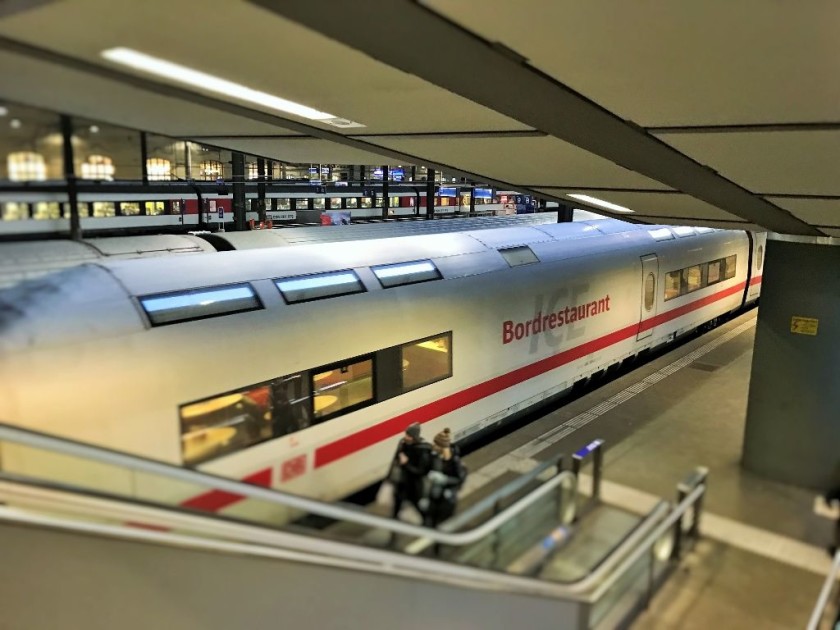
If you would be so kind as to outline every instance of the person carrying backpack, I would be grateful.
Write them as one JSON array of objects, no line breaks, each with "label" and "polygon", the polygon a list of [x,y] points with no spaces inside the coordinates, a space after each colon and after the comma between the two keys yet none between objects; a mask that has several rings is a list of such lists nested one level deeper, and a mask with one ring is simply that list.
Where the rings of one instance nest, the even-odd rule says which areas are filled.
[{"label": "person carrying backpack", "polygon": [[457,506],[458,492],[467,477],[467,470],[461,461],[457,448],[452,445],[450,428],[446,428],[434,437],[432,457],[429,474],[427,473],[425,494],[423,503],[424,511],[424,525],[431,527],[436,527],[453,515]]}]

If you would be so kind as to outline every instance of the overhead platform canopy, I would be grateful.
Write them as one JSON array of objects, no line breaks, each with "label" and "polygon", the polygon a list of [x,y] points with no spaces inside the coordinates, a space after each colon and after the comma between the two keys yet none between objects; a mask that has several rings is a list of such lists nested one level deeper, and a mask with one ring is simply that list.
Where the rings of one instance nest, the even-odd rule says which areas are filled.
[{"label": "overhead platform canopy", "polygon": [[[520,190],[615,216],[627,207],[638,222],[762,229],[809,236],[840,236],[840,180],[834,175],[840,152],[840,103],[833,28],[840,18],[840,4],[824,0],[808,3],[766,3],[744,0],[668,4],[583,3],[572,0],[425,0],[361,0],[350,7],[342,1],[262,0],[114,3],[103,0],[31,1],[0,8],[0,71],[8,78],[0,98],[68,113],[288,161],[357,164],[422,164],[503,188]],[[277,101],[252,102],[228,84],[214,92],[211,80],[190,85],[181,77],[151,73],[148,64],[126,65],[102,52],[122,47],[318,110],[294,114],[276,110]]]}]

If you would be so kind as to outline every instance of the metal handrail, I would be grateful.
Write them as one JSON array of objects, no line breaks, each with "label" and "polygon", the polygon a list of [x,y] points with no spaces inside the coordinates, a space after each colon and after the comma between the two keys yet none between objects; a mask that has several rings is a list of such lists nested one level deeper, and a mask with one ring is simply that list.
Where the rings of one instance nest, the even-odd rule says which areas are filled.
[{"label": "metal handrail", "polygon": [[817,630],[824,615],[828,602],[829,597],[840,574],[840,551],[837,551],[834,556],[833,562],[826,578],[807,626],[807,630]]},{"label": "metal handrail", "polygon": [[483,512],[491,508],[499,501],[504,499],[517,492],[545,471],[561,462],[564,456],[559,454],[538,464],[531,470],[492,493],[443,523],[440,527],[441,531],[451,532],[473,519]]},{"label": "metal handrail", "polygon": [[[188,548],[213,550],[305,562],[345,569],[380,572],[496,591],[502,588],[515,592],[546,597],[559,597],[581,602],[590,602],[586,591],[601,575],[593,575],[573,583],[560,583],[452,563],[444,563],[428,558],[405,555],[389,550],[355,546],[341,541],[309,537],[298,533],[267,529],[253,524],[224,521],[202,513],[168,513],[167,509],[143,505],[133,505],[114,508],[108,505],[122,500],[95,497],[82,500],[94,516],[126,519],[135,522],[159,521],[171,527],[195,532],[191,534],[152,530],[105,523],[70,520],[54,514],[44,515],[22,512],[10,507],[0,506],[0,521],[55,528],[132,540],[140,540]],[[37,488],[34,497],[35,504],[55,505],[56,493],[67,493],[67,490],[48,490]],[[28,486],[24,481],[0,482],[0,491],[5,497],[14,492],[14,486]],[[196,538],[195,534],[217,536],[225,539]],[[74,500],[69,505],[78,508],[79,502]]]},{"label": "metal handrail", "polygon": [[476,542],[519,514],[567,479],[574,479],[574,475],[567,471],[560,473],[478,527],[462,532],[452,533],[401,522],[390,518],[368,513],[355,506],[333,504],[280,491],[261,487],[148,459],[141,457],[0,423],[0,439],[77,457],[85,458],[107,464],[128,468],[225,491],[235,494],[316,514],[325,517],[412,536],[428,538],[438,543],[455,546],[462,546]]},{"label": "metal handrail", "polygon": [[630,553],[624,559],[614,571],[590,594],[590,601],[595,602],[628,570],[641,558],[643,554],[648,553],[660,538],[676,523],[681,520],[684,515],[703,495],[706,489],[705,484],[699,485],[679,503],[669,515]]}]

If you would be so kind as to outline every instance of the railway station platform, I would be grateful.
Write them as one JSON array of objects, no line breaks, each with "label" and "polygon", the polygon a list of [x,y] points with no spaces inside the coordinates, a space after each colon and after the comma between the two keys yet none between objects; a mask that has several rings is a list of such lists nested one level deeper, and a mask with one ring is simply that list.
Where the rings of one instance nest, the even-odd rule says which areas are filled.
[{"label": "railway station platform", "polygon": [[[825,550],[831,524],[811,514],[812,494],[749,476],[738,467],[755,313],[747,313],[703,336],[694,338],[589,392],[583,391],[556,410],[466,457],[470,470],[458,513],[436,531],[393,520],[352,505],[330,504],[0,424],[0,441],[26,447],[36,459],[56,454],[69,465],[84,460],[93,467],[83,479],[0,476],[0,551],[8,561],[0,566],[0,606],[13,627],[50,627],[60,622],[71,627],[149,627],[164,618],[180,627],[265,627],[278,619],[325,628],[378,627],[398,617],[406,628],[427,628],[431,618],[441,627],[488,628],[530,627],[623,628],[630,619],[637,628],[803,628],[831,565]],[[157,493],[165,480],[191,490],[203,486],[220,495],[237,495],[248,508],[228,517],[186,510]],[[96,490],[97,477],[131,474],[140,495],[120,496]],[[50,607],[32,608],[32,600],[52,602]]]},{"label": "railway station platform", "polygon": [[696,465],[709,469],[700,541],[673,578],[667,582],[632,627],[643,629],[805,628],[832,561],[825,550],[832,538],[833,522],[813,513],[815,493],[760,478],[742,469],[740,463],[756,317],[754,309],[701,336],[690,339],[668,352],[580,397],[469,456],[468,465],[475,472],[467,482],[479,487],[527,468],[545,452],[572,452],[596,438],[604,438],[606,452],[602,496],[605,502],[640,513],[649,508],[657,499],[674,492],[674,479]]}]

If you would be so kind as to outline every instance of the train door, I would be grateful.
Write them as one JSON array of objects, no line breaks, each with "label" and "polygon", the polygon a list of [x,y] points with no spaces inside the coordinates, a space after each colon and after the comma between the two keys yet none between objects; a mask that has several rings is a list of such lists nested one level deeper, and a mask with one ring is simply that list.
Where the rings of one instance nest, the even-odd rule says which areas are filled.
[{"label": "train door", "polygon": [[650,254],[641,257],[642,269],[641,298],[640,321],[637,336],[637,340],[642,340],[651,336],[653,332],[655,318],[657,311],[657,288],[659,274],[658,273],[658,257],[654,254]]}]

